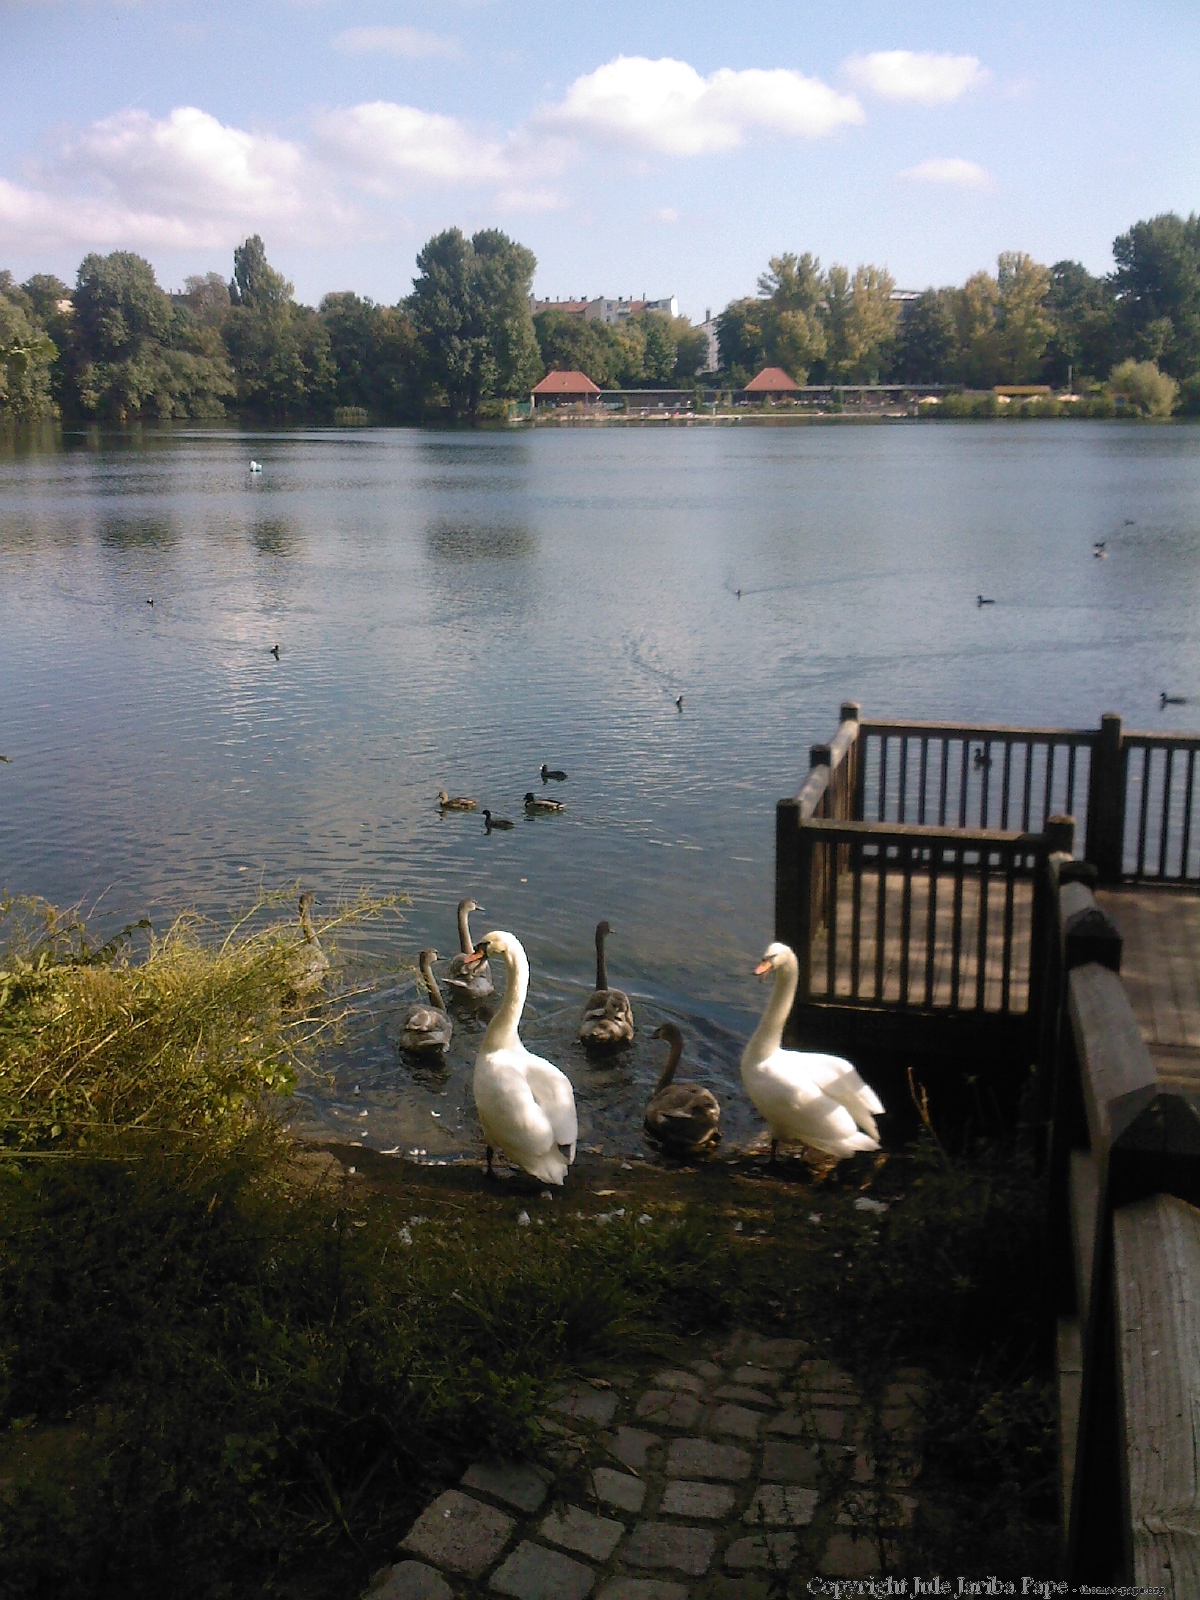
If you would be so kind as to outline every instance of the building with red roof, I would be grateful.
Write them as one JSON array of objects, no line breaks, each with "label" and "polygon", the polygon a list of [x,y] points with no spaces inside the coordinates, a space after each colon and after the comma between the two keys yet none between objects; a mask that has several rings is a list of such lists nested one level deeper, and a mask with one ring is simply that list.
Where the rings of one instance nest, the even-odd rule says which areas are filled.
[{"label": "building with red roof", "polygon": [[784,369],[777,367],[765,367],[747,384],[743,394],[764,399],[775,399],[791,393],[798,392],[799,386]]},{"label": "building with red roof", "polygon": [[565,404],[592,403],[601,392],[600,388],[582,372],[577,370],[549,372],[531,392],[531,404],[535,410],[539,403],[558,405]]}]

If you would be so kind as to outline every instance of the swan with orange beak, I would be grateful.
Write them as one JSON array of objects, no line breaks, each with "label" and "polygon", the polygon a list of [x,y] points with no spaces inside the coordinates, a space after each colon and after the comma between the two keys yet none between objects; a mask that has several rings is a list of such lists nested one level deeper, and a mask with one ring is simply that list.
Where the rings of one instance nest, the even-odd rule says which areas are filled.
[{"label": "swan with orange beak", "polygon": [[473,1080],[474,1099],[487,1146],[487,1171],[491,1174],[494,1151],[498,1149],[527,1172],[544,1182],[562,1185],[576,1151],[578,1125],[572,1083],[554,1064],[530,1052],[521,1042],[518,1031],[528,989],[529,965],[521,942],[511,933],[494,930],[477,943],[463,964],[469,971],[491,958],[503,962],[507,979],[503,999],[485,1031],[476,1059]]},{"label": "swan with orange beak", "polygon": [[789,946],[776,942],[769,945],[754,972],[760,978],[773,977],[773,986],[763,1017],[742,1054],[741,1073],[745,1091],[770,1128],[772,1163],[780,1140],[795,1141],[838,1159],[880,1147],[875,1117],[885,1112],[879,1098],[848,1061],[831,1055],[783,1049],[782,1036],[794,999],[799,973],[798,960]]}]

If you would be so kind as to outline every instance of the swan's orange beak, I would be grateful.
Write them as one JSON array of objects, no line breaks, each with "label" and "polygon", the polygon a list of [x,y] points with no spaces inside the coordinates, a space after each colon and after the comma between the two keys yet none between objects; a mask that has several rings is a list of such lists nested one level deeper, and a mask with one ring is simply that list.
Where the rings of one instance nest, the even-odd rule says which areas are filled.
[{"label": "swan's orange beak", "polygon": [[478,968],[487,958],[486,944],[482,943],[476,945],[471,955],[464,958],[463,966],[470,969]]},{"label": "swan's orange beak", "polygon": [[769,959],[764,959],[758,963],[754,969],[754,976],[761,978],[767,976],[773,969]]}]

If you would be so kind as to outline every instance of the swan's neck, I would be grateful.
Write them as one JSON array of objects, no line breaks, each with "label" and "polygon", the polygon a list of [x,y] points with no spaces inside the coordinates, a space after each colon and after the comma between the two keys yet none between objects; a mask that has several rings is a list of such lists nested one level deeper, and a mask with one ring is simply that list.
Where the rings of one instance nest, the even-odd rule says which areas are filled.
[{"label": "swan's neck", "polygon": [[517,1040],[519,1023],[527,995],[529,975],[528,963],[522,950],[509,947],[504,952],[504,961],[507,975],[504,996],[485,1033],[484,1048],[493,1049],[509,1046]]},{"label": "swan's neck", "polygon": [[434,1004],[438,1010],[444,1010],[443,1000],[433,972],[431,963],[426,959],[421,961],[421,972]]},{"label": "swan's neck", "polygon": [[605,935],[597,930],[596,939],[596,973],[595,988],[600,992],[608,989],[605,955]]},{"label": "swan's neck", "polygon": [[757,1062],[767,1058],[780,1048],[784,1029],[791,1011],[798,980],[798,964],[794,956],[784,960],[776,967],[772,991],[758,1027],[752,1036],[745,1053],[745,1059]]},{"label": "swan's neck", "polygon": [[469,926],[468,912],[465,906],[460,905],[458,912],[458,923],[461,954],[470,955],[473,951]]},{"label": "swan's neck", "polygon": [[656,1093],[661,1092],[670,1085],[674,1077],[682,1052],[682,1039],[670,1039],[668,1060],[661,1074],[656,1087]]}]

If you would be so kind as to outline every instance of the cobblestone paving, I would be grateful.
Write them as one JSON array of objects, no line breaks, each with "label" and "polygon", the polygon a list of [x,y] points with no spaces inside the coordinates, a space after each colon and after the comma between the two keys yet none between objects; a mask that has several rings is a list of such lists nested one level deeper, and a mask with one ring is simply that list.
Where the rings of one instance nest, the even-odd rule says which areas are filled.
[{"label": "cobblestone paving", "polygon": [[419,1515],[401,1546],[402,1560],[376,1577],[369,1600],[465,1600],[469,1596],[503,1595],[528,1600],[768,1600],[803,1591],[809,1576],[867,1577],[888,1571],[916,1509],[924,1374],[913,1368],[895,1370],[875,1407],[867,1407],[850,1377],[830,1361],[813,1359],[802,1341],[770,1338],[743,1329],[646,1382],[580,1383],[557,1393],[541,1421],[555,1470],[528,1463],[477,1462]]}]

